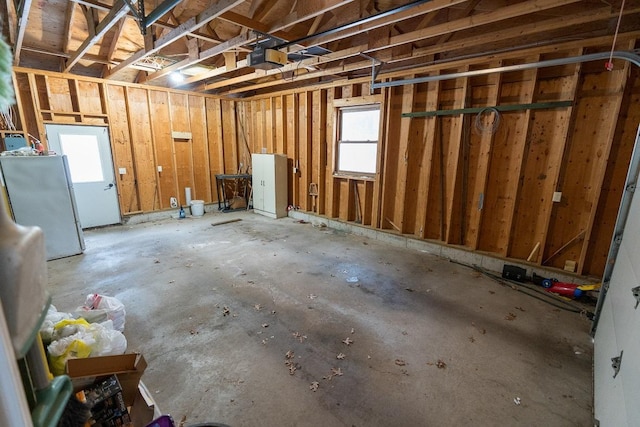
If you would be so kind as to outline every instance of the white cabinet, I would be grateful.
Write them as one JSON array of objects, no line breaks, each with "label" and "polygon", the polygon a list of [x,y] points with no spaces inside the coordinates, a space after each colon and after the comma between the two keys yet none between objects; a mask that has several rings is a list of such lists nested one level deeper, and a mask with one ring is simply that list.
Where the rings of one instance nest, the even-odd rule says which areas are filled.
[{"label": "white cabinet", "polygon": [[253,204],[254,212],[273,218],[278,218],[287,216],[287,156],[278,154],[252,154],[252,176]]}]

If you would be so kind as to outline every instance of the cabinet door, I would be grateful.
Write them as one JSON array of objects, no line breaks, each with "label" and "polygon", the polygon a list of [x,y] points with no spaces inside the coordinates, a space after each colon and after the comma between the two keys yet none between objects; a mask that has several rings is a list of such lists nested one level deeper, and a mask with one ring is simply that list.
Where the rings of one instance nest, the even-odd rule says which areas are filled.
[{"label": "cabinet door", "polygon": [[264,157],[264,161],[262,167],[263,190],[264,200],[263,210],[267,212],[275,214],[276,212],[276,194],[275,171],[275,160],[273,155],[269,155]]},{"label": "cabinet door", "polygon": [[259,210],[264,210],[264,184],[263,186],[264,178],[264,156],[257,154],[252,154],[252,175],[253,205],[254,209]]}]

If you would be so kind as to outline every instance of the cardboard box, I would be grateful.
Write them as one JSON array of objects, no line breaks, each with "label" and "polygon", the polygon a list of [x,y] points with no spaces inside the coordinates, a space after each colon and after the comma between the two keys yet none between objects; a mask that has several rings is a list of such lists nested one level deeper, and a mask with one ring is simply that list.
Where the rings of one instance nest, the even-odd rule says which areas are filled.
[{"label": "cardboard box", "polygon": [[147,366],[146,359],[140,354],[131,353],[122,355],[97,357],[80,359],[68,359],[66,367],[66,373],[71,379],[76,392],[110,376],[116,374],[121,386],[124,401],[127,406],[134,426],[143,427],[160,416],[160,412],[146,387],[142,382],[141,378]]}]

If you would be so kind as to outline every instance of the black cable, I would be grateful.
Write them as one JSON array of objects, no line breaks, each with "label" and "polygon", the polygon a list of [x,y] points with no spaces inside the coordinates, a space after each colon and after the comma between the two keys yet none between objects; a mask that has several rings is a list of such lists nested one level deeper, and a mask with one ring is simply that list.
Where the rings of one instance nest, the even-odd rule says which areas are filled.
[{"label": "black cable", "polygon": [[[523,283],[517,282],[503,278],[492,273],[477,265],[470,265],[454,260],[448,260],[451,262],[474,270],[495,281],[504,286],[508,286],[512,289],[522,293],[559,309],[584,315],[591,320],[593,319],[594,313],[584,308],[571,303],[560,298],[547,291],[531,287]],[[524,289],[540,294],[541,296],[526,292]],[[515,285],[519,287],[511,286]]]}]

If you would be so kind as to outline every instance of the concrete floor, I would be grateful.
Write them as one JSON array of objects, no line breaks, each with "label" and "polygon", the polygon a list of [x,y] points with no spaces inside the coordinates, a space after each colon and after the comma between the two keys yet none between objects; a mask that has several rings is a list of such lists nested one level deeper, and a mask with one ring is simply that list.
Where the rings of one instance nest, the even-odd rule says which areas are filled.
[{"label": "concrete floor", "polygon": [[[86,232],[86,254],[49,262],[50,291],[58,310],[71,310],[81,304],[88,293],[97,292],[115,296],[126,305],[129,352],[142,352],[150,365],[142,378],[163,411],[188,424],[214,420],[234,426],[463,426],[592,426],[592,345],[589,333],[590,322],[580,315],[560,310],[480,275],[473,270],[418,251],[392,247],[378,241],[297,222],[290,218],[271,220],[247,211],[105,228]],[[238,217],[242,221],[213,227],[211,223]]]}]

